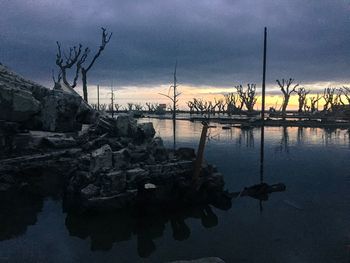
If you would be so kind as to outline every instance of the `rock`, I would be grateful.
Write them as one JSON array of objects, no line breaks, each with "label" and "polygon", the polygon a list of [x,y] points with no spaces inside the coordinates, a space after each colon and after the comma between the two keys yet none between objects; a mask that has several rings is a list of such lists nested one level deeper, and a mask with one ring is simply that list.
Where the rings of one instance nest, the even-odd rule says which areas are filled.
[{"label": "rock", "polygon": [[119,192],[123,192],[126,188],[126,173],[123,171],[112,171],[107,174],[107,178],[110,179],[111,183],[111,191],[121,193]]},{"label": "rock", "polygon": [[11,89],[5,87],[7,86],[0,85],[0,119],[17,122],[24,122],[29,120],[40,111],[40,102],[34,98],[30,92],[25,90],[15,88]]},{"label": "rock", "polygon": [[75,139],[71,137],[67,137],[57,135],[55,136],[44,137],[42,140],[42,141],[43,144],[56,149],[61,148],[68,148],[76,146],[76,144],[77,144]]},{"label": "rock", "polygon": [[63,91],[57,90],[52,90],[46,97],[42,98],[42,108],[40,118],[42,122],[42,126],[43,130],[52,131],[65,132],[72,131],[81,130],[81,123],[77,123],[77,117],[80,106],[82,102],[82,98],[80,96],[67,93]]},{"label": "rock", "polygon": [[94,185],[94,184],[90,184],[88,185],[84,188],[81,191],[81,193],[82,197],[88,199],[95,196],[99,194],[100,188]]},{"label": "rock", "polygon": [[130,160],[130,153],[128,149],[124,148],[124,149],[117,151],[113,152],[113,167],[116,169],[126,169]]},{"label": "rock", "polygon": [[135,168],[126,171],[127,179],[127,183],[129,188],[133,188],[136,189],[143,186],[149,179],[148,174],[149,176],[149,172],[143,169],[139,168]]},{"label": "rock", "polygon": [[183,147],[178,149],[177,149],[175,153],[178,158],[184,160],[192,160],[196,158],[196,156],[195,152],[193,148]]},{"label": "rock", "polygon": [[91,123],[96,117],[96,111],[92,110],[90,106],[82,100],[80,96],[73,91],[69,92],[55,89],[51,90],[33,82],[25,79],[2,65],[0,65],[0,119],[21,123],[22,127],[28,129],[41,129],[47,131],[60,131],[65,132],[81,130],[81,123]]},{"label": "rock", "polygon": [[156,132],[155,131],[154,126],[153,128],[153,123],[149,122],[147,123],[142,123],[137,125],[138,133],[139,140],[143,140],[153,138]]},{"label": "rock", "polygon": [[91,158],[90,171],[93,173],[103,170],[111,169],[113,167],[112,158],[112,152],[111,147],[107,144],[96,150],[91,153]]},{"label": "rock", "polygon": [[119,114],[116,119],[116,125],[117,135],[123,137],[132,137],[136,132],[136,124],[135,120],[130,117],[129,115],[125,114]]},{"label": "rock", "polygon": [[171,263],[226,263],[223,260],[217,257],[207,257],[209,258],[204,258],[193,260],[183,260],[168,262]]}]

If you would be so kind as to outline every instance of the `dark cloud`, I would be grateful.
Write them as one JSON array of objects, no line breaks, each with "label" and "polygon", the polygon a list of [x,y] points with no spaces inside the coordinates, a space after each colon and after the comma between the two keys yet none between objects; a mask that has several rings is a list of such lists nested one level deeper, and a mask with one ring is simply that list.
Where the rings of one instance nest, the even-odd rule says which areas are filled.
[{"label": "dark cloud", "polygon": [[179,79],[183,84],[200,85],[228,86],[240,82],[261,82],[263,26],[268,26],[268,80],[271,84],[277,78],[292,77],[303,83],[330,81],[348,82],[350,78],[350,5],[346,0],[302,0],[284,1],[266,0],[262,1],[242,0],[234,1],[226,0],[177,1],[155,0],[146,1],[136,0],[117,1],[113,0],[99,1],[76,0],[72,1],[34,0],[0,0],[0,61],[25,75],[43,83],[49,83],[51,69],[55,67],[55,41],[59,40],[65,46],[73,45],[80,42],[93,50],[97,49],[100,41],[100,26],[106,26],[113,34],[112,40],[90,73],[90,84],[108,84],[113,80],[120,85],[145,86],[170,83],[175,59],[179,61]]}]

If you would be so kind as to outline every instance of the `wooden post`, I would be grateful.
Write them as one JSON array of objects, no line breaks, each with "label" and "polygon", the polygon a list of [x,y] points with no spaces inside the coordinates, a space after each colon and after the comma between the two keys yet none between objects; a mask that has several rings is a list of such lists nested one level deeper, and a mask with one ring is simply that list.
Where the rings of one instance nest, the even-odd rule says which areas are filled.
[{"label": "wooden post", "polygon": [[198,148],[197,153],[197,155],[195,163],[195,168],[193,176],[193,181],[195,181],[199,178],[201,170],[201,166],[203,161],[204,150],[205,146],[207,132],[208,128],[208,124],[205,122],[201,123],[203,124],[202,131]]},{"label": "wooden post", "polygon": [[99,95],[99,85],[97,85],[97,106],[98,112],[100,109]]}]

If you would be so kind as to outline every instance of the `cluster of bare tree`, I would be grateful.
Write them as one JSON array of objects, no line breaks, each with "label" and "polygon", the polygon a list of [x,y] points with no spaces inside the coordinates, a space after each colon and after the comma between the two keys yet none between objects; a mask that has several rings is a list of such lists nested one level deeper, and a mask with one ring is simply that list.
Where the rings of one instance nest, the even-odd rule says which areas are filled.
[{"label": "cluster of bare tree", "polygon": [[209,114],[222,113],[226,113],[230,115],[236,113],[240,113],[244,107],[249,112],[254,112],[254,106],[257,100],[256,88],[256,84],[247,84],[247,88],[243,88],[243,86],[239,85],[235,86],[236,92],[229,93],[224,95],[224,98],[218,99],[214,98],[214,102],[196,98],[186,103],[189,108],[191,113]]},{"label": "cluster of bare tree", "polygon": [[[293,85],[294,80],[290,78],[289,80],[281,79],[283,80],[276,80],[283,94],[283,100],[281,112],[284,119],[286,115],[286,111],[289,101],[290,97],[294,92],[298,97],[298,113],[309,112],[314,113],[318,111],[318,104],[323,100],[323,112],[328,112],[332,110],[336,107],[340,105],[350,105],[350,87],[334,88],[325,88],[322,96],[318,95],[308,96],[311,90],[307,90],[303,87],[296,88],[300,85],[298,84]],[[342,99],[345,98],[345,101]]]},{"label": "cluster of bare tree", "polygon": [[[77,85],[80,72],[81,74],[84,100],[87,102],[88,100],[87,75],[97,59],[101,54],[110,40],[113,33],[108,33],[105,28],[101,28],[102,31],[101,44],[98,50],[92,58],[88,64],[87,61],[88,57],[91,51],[89,47],[83,48],[82,44],[77,45],[79,46],[70,47],[68,54],[61,49],[61,45],[58,41],[56,42],[57,46],[56,63],[59,69],[57,80],[53,70],[52,76],[54,83],[54,88],[58,89],[62,87],[61,84],[61,79],[65,86],[70,89],[74,89]],[[67,76],[69,70],[73,70],[74,77],[71,83],[69,81]]]}]

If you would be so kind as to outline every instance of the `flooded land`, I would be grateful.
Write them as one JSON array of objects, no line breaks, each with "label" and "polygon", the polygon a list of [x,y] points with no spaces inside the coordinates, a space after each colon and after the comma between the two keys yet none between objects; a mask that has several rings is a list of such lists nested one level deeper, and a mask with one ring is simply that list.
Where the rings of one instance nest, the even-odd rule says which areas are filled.
[{"label": "flooded land", "polygon": [[[348,262],[350,250],[350,194],[348,190],[350,186],[350,143],[349,130],[293,127],[265,127],[265,155],[262,175],[260,169],[260,136],[261,128],[240,128],[222,129],[222,125],[214,123],[209,130],[205,151],[207,161],[216,165],[224,176],[225,187],[228,191],[241,193],[244,188],[263,182],[270,184],[284,183],[286,187],[286,191],[276,192],[262,198],[253,198],[239,193],[232,200],[231,208],[223,210],[208,205],[147,211],[141,214],[126,211],[114,213],[90,215],[75,213],[66,208],[60,191],[48,191],[47,195],[28,194],[0,200],[0,262],[63,262],[94,262],[159,262],[217,256],[228,262]],[[175,147],[197,147],[202,128],[202,123],[177,120],[176,124]],[[163,138],[165,146],[174,147],[173,121],[144,118],[138,122],[153,122],[156,135]]]}]

